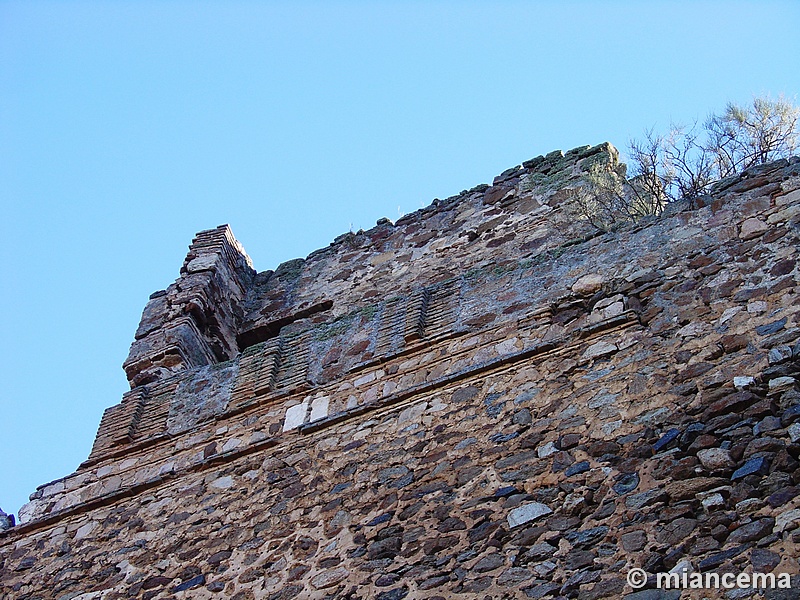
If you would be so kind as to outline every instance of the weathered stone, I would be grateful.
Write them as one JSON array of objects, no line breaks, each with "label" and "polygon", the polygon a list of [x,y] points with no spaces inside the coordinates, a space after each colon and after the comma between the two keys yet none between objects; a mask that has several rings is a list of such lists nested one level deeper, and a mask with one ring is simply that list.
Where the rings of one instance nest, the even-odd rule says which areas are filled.
[{"label": "weathered stone", "polygon": [[601,541],[607,534],[609,530],[609,526],[600,526],[589,529],[569,533],[565,536],[568,541],[576,547],[592,547]]},{"label": "weathered stone", "polygon": [[784,428],[793,423],[799,419],[800,419],[800,404],[795,404],[784,411],[781,417],[781,423]]},{"label": "weathered stone", "polygon": [[735,464],[728,451],[721,448],[709,448],[697,451],[697,457],[706,469],[713,472],[728,470],[734,468]]},{"label": "weathered stone", "polygon": [[754,435],[758,436],[770,431],[774,431],[781,428],[781,418],[769,415],[756,424],[753,429]]},{"label": "weathered stone", "polygon": [[781,533],[787,529],[794,526],[800,522],[800,509],[793,509],[781,512],[775,519],[774,531],[777,533]]},{"label": "weathered stone", "polygon": [[727,395],[713,403],[706,409],[705,414],[708,419],[733,412],[744,410],[756,401],[756,396],[747,391],[743,391]]},{"label": "weathered stone", "polygon": [[763,234],[770,227],[764,222],[757,218],[748,218],[741,225],[739,237],[744,240],[747,240],[755,238]]},{"label": "weathered stone", "polygon": [[549,507],[541,503],[533,502],[519,507],[513,510],[508,514],[507,519],[509,526],[513,528],[544,516],[553,512]]},{"label": "weathered stone", "polygon": [[658,488],[654,488],[649,490],[628,496],[625,500],[625,506],[634,510],[638,510],[653,503],[666,499],[667,495],[664,490]]},{"label": "weathered stone", "polygon": [[755,384],[755,379],[751,376],[738,376],[733,378],[733,384],[737,389],[742,390],[749,388]]},{"label": "weathered stone", "polygon": [[667,448],[680,437],[681,431],[675,428],[672,428],[663,434],[661,438],[653,445],[653,450],[656,454]]},{"label": "weathered stone", "polygon": [[705,571],[717,568],[728,560],[742,553],[746,548],[746,546],[740,546],[718,553],[714,554],[700,561],[698,565],[698,570]]},{"label": "weathered stone", "polygon": [[[100,593],[116,598],[220,594],[239,600],[358,596],[383,599],[498,596],[614,598],[630,595],[623,573],[635,563],[654,573],[694,564],[703,569],[771,568],[800,541],[795,493],[800,465],[800,402],[795,361],[800,355],[795,272],[798,163],[787,161],[734,178],[710,195],[604,234],[573,216],[575,190],[592,164],[617,168],[615,150],[604,145],[539,158],[502,174],[493,187],[479,186],[389,223],[341,236],[329,247],[257,275],[227,227],[197,234],[176,283],[149,301],[125,368],[134,389],[104,415],[90,458],[74,474],[41,487],[20,514],[21,525],[0,533],[0,597],[72,597]],[[639,597],[674,597],[676,590],[644,590]]]},{"label": "weathered stone", "polygon": [[586,600],[597,600],[603,598],[617,598],[621,597],[623,591],[627,584],[624,578],[608,578],[600,581],[586,591],[582,592],[583,596]]},{"label": "weathered stone", "polygon": [[612,343],[604,341],[599,341],[587,347],[583,354],[583,359],[590,359],[601,358],[612,354],[618,351],[618,347]]},{"label": "weathered stone", "polygon": [[768,353],[768,360],[771,365],[780,364],[792,358],[793,353],[790,346],[781,345],[776,347],[771,348]]},{"label": "weathered stone", "polygon": [[679,600],[681,596],[681,590],[648,589],[628,594],[623,597],[624,600]]},{"label": "weathered stone", "polygon": [[408,595],[409,589],[406,587],[398,588],[379,593],[376,597],[376,600],[402,600]]},{"label": "weathered stone", "polygon": [[627,552],[639,552],[644,548],[647,542],[647,534],[643,531],[632,531],[624,534],[620,536],[620,541],[624,550]]},{"label": "weathered stone", "polygon": [[588,461],[580,461],[582,462],[575,463],[568,467],[565,471],[565,475],[568,477],[579,474],[583,473],[590,470],[590,466]]},{"label": "weathered stone", "polygon": [[759,457],[757,458],[753,458],[749,460],[741,467],[734,472],[731,477],[731,481],[736,481],[750,475],[763,475],[769,470],[769,462],[767,458],[763,457]]},{"label": "weathered stone", "polygon": [[613,489],[617,494],[622,495],[626,494],[634,490],[638,487],[640,480],[638,474],[635,473],[623,474],[613,486]]},{"label": "weathered stone", "polygon": [[773,334],[783,329],[787,321],[786,317],[783,318],[768,324],[761,326],[755,328],[756,333],[762,336],[765,336]]},{"label": "weathered stone", "polygon": [[505,558],[502,554],[492,553],[480,559],[473,567],[474,571],[481,573],[495,570],[495,569],[499,568],[505,564]]},{"label": "weathered stone", "polygon": [[552,594],[560,589],[561,585],[550,583],[545,583],[523,589],[524,592],[527,597],[536,599],[543,598]]},{"label": "weathered stone", "polygon": [[757,573],[768,573],[773,571],[777,567],[781,560],[780,555],[765,549],[756,548],[751,551],[751,563],[753,567],[753,571]]},{"label": "weathered stone", "polygon": [[589,274],[583,276],[574,283],[571,288],[574,293],[581,295],[590,295],[599,290],[605,282],[605,277],[600,274],[595,273]]},{"label": "weathered stone", "polygon": [[689,536],[693,532],[697,525],[697,521],[693,519],[683,518],[679,518],[664,524],[663,528],[657,533],[657,541],[671,546],[675,546],[679,544]]},{"label": "weathered stone", "polygon": [[712,511],[721,508],[725,506],[725,501],[723,496],[719,493],[708,493],[700,495],[702,506],[708,511]]},{"label": "weathered stone", "polygon": [[545,542],[541,542],[532,546],[527,550],[525,554],[528,559],[536,561],[551,558],[557,550],[555,547]]},{"label": "weathered stone", "polygon": [[175,593],[183,591],[204,585],[205,585],[206,581],[204,574],[200,574],[177,585],[171,590]]},{"label": "weathered stone", "polygon": [[800,439],[800,423],[794,423],[790,425],[787,431],[789,435],[790,439],[792,443],[797,443]]},{"label": "weathered stone", "polygon": [[776,395],[794,389],[796,385],[796,378],[787,376],[785,377],[777,377],[769,381],[769,391],[770,395]]},{"label": "weathered stone", "polygon": [[336,585],[346,579],[349,575],[349,571],[341,566],[335,569],[324,571],[311,578],[311,585],[317,589],[326,589]]},{"label": "weathered stone", "polygon": [[737,544],[742,544],[747,542],[756,541],[771,533],[775,523],[775,519],[769,518],[763,518],[741,526],[731,533],[727,540],[728,543]]},{"label": "weathered stone", "polygon": [[717,487],[725,485],[727,481],[723,479],[715,477],[697,477],[692,479],[681,481],[675,481],[669,484],[665,488],[665,492],[674,500],[683,500],[692,499],[699,493]]}]

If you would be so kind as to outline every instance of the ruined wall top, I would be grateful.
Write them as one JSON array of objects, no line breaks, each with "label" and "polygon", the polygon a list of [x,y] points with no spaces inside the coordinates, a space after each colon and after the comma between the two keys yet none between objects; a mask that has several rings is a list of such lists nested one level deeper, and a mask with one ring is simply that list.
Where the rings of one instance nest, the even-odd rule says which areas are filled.
[{"label": "ruined wall top", "polygon": [[[604,144],[541,156],[503,172],[489,185],[478,186],[396,220],[381,219],[373,229],[340,235],[330,246],[258,274],[227,225],[197,234],[174,284],[151,295],[124,366],[132,387],[119,403],[105,410],[90,456],[72,476],[40,488],[20,514],[22,522],[48,518],[119,492],[108,487],[109,473],[126,472],[113,485],[149,485],[164,474],[133,468],[139,457],[153,450],[169,456],[207,439],[215,423],[266,410],[252,444],[271,444],[288,431],[307,430],[397,401],[441,381],[541,352],[563,352],[603,331],[641,322],[656,336],[673,329],[684,319],[650,292],[693,264],[697,256],[750,236],[764,234],[765,223],[750,216],[777,210],[771,203],[795,203],[800,176],[800,160],[780,160],[720,183],[705,208],[674,204],[660,217],[639,220],[602,235],[578,215],[573,196],[589,168],[624,169],[613,146]],[[432,366],[412,374],[410,357],[422,353]],[[717,277],[720,291],[741,283],[722,272]],[[449,343],[473,355],[447,361]],[[592,360],[610,349],[602,343],[581,360]],[[488,349],[469,345],[485,338],[499,340]],[[210,458],[203,453],[186,457],[191,462]],[[718,292],[710,290],[702,300],[710,302]]]},{"label": "ruined wall top", "polygon": [[390,223],[340,237],[329,247],[257,275],[226,225],[196,235],[176,283],[151,297],[125,365],[133,388],[104,413],[91,454],[75,473],[39,487],[19,513],[19,524],[0,532],[0,596],[24,599],[47,597],[117,600],[134,597],[282,597],[425,598],[526,597],[619,598],[629,589],[624,572],[636,566],[651,574],[687,564],[699,572],[774,572],[797,588],[800,539],[800,269],[800,159],[779,160],[719,183],[696,204],[671,203],[662,214],[598,231],[576,215],[575,191],[588,167],[621,168],[610,145],[542,156],[502,173],[490,186],[480,186]]},{"label": "ruined wall top", "polygon": [[177,281],[165,291],[155,293],[148,304],[124,367],[133,388],[165,378],[182,370],[225,361],[254,344],[322,322],[333,323],[354,311],[376,305],[388,297],[420,293],[464,274],[502,267],[510,261],[539,256],[588,233],[587,225],[576,219],[569,195],[592,165],[619,170],[618,152],[608,143],[540,156],[503,172],[490,185],[481,185],[404,216],[394,222],[382,218],[373,229],[343,234],[327,247],[311,253],[307,258],[288,261],[274,269],[255,274],[249,258],[226,225],[199,233],[191,245]]}]

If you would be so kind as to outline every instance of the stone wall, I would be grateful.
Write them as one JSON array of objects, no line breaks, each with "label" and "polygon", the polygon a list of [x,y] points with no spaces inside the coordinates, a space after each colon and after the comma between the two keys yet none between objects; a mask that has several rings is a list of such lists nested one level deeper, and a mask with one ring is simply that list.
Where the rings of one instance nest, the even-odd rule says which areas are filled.
[{"label": "stone wall", "polygon": [[800,160],[779,161],[720,183],[701,208],[672,204],[664,214],[602,234],[577,217],[572,195],[590,165],[620,170],[614,148],[606,144],[538,157],[478,187],[371,230],[340,236],[329,247],[257,275],[227,226],[199,233],[175,284],[151,297],[125,365],[133,390],[104,414],[91,455],[75,474],[40,487],[20,513],[20,525],[0,534],[0,594],[20,599],[209,598],[611,598],[680,597],[634,595],[624,577],[634,565],[653,573],[689,566],[696,571],[798,573],[800,415],[797,245],[800,231]]}]

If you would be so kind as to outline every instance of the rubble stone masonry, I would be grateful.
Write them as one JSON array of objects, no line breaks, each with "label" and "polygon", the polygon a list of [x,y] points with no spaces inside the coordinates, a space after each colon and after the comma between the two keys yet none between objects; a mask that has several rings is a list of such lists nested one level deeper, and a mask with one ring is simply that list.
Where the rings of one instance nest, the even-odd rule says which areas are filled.
[{"label": "rubble stone masonry", "polygon": [[[614,147],[605,144],[534,158],[473,189],[367,231],[346,234],[308,256],[257,274],[227,225],[197,234],[175,284],[151,296],[124,367],[133,389],[104,413],[91,454],[75,473],[40,487],[20,511],[18,525],[0,533],[0,597],[19,600],[205,599],[379,599],[629,598],[633,600],[692,598],[800,598],[798,547],[800,543],[800,330],[797,257],[800,234],[800,159],[776,161],[722,182],[696,204],[672,203],[663,214],[600,233],[578,215],[573,193],[592,164],[621,170]],[[794,590],[733,591],[632,590],[625,579],[633,566],[654,574],[684,567],[699,572],[790,573]]]}]

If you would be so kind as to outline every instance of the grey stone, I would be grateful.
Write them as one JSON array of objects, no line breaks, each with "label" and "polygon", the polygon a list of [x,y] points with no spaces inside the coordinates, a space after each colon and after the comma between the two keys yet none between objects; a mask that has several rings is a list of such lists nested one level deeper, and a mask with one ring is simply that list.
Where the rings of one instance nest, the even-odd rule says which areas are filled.
[{"label": "grey stone", "polygon": [[769,229],[769,226],[761,220],[754,217],[746,219],[741,225],[740,236],[741,240],[748,240],[753,239],[759,236]]},{"label": "grey stone", "polygon": [[757,458],[753,458],[749,460],[741,467],[734,472],[731,477],[731,481],[736,481],[745,477],[756,474],[759,475],[767,474],[769,467],[769,460],[765,457],[759,457]]},{"label": "grey stone", "polygon": [[629,508],[636,510],[640,509],[656,501],[665,494],[664,490],[658,488],[655,488],[630,496],[625,500],[625,505]]},{"label": "grey stone", "polygon": [[781,424],[785,427],[799,419],[800,419],[800,404],[795,404],[784,411],[781,417]]},{"label": "grey stone", "polygon": [[565,470],[565,475],[568,477],[579,474],[583,473],[590,470],[590,466],[588,461],[582,461],[572,465]]},{"label": "grey stone", "polygon": [[403,587],[379,593],[376,597],[376,600],[401,600],[406,597],[409,591],[407,587]]},{"label": "grey stone", "polygon": [[534,520],[553,512],[549,507],[541,503],[535,502],[526,504],[515,509],[510,512],[507,517],[508,524],[512,528]]},{"label": "grey stone", "polygon": [[619,495],[624,495],[634,490],[638,487],[640,479],[637,473],[632,473],[628,474],[624,474],[619,477],[617,482],[613,485],[612,489]]},{"label": "grey stone", "polygon": [[600,541],[605,537],[609,530],[609,526],[600,526],[586,530],[568,533],[565,538],[577,547],[589,547],[594,545]]},{"label": "grey stone", "polygon": [[514,486],[506,486],[501,488],[500,488],[494,493],[494,497],[500,499],[498,498],[503,498],[511,496],[521,492]]},{"label": "grey stone", "polygon": [[201,574],[178,585],[173,588],[173,593],[187,590],[196,587],[204,585],[206,580],[205,579],[205,575]]},{"label": "grey stone", "polygon": [[800,587],[800,575],[791,575],[790,582],[791,580],[791,585],[789,589],[766,589],[764,595],[765,600],[797,600],[797,592]]},{"label": "grey stone", "polygon": [[774,529],[777,534],[796,525],[800,520],[800,509],[792,509],[790,510],[786,510],[782,512],[777,516]]},{"label": "grey stone", "polygon": [[525,568],[517,567],[512,567],[502,572],[497,581],[497,583],[502,586],[515,585],[532,578],[533,575],[531,571]]},{"label": "grey stone", "polygon": [[766,417],[761,421],[754,426],[753,430],[754,434],[758,436],[764,433],[776,430],[781,428],[781,421],[780,417],[772,416],[771,415]]},{"label": "grey stone", "polygon": [[515,413],[511,421],[515,424],[526,425],[532,423],[532,417],[530,412],[527,408],[523,408]]},{"label": "grey stone", "polygon": [[741,544],[763,538],[771,533],[775,524],[775,519],[771,518],[764,518],[741,526],[733,531],[727,539],[727,543]]},{"label": "grey stone", "polygon": [[769,391],[769,395],[772,396],[791,390],[795,387],[796,381],[795,377],[785,376],[777,377],[770,380],[768,385]]},{"label": "grey stone", "polygon": [[[568,594],[578,589],[582,585],[595,582],[600,580],[600,571],[594,570],[581,570],[573,573],[562,586],[560,590],[560,594]],[[567,562],[569,564],[569,558]]]},{"label": "grey stone", "polygon": [[569,570],[575,570],[584,568],[593,564],[595,556],[593,552],[589,551],[572,550],[567,555],[565,559],[565,568]]},{"label": "grey stone", "polygon": [[627,552],[637,552],[643,549],[647,542],[647,536],[645,531],[638,530],[626,533],[620,536],[620,541],[624,550]]},{"label": "grey stone", "polygon": [[756,548],[751,551],[751,562],[754,572],[763,573],[771,572],[781,561],[780,555],[765,549]]},{"label": "grey stone", "polygon": [[721,448],[708,448],[697,451],[697,456],[704,467],[710,471],[715,471],[735,468],[735,464],[728,451]]},{"label": "grey stone", "polygon": [[11,528],[15,526],[15,519],[13,514],[7,514],[0,508],[0,531],[4,531]]},{"label": "grey stone", "polygon": [[454,448],[456,450],[460,450],[465,448],[477,442],[477,439],[474,437],[468,437],[461,441],[456,444]]},{"label": "grey stone", "polygon": [[782,318],[769,324],[756,327],[756,331],[759,335],[764,336],[772,334],[777,332],[784,328],[787,321],[786,317]]},{"label": "grey stone", "polygon": [[698,563],[698,571],[707,571],[715,568],[721,565],[726,561],[740,554],[746,550],[749,546],[741,545],[719,553],[714,554],[704,559]]},{"label": "grey stone", "polygon": [[544,583],[533,587],[527,588],[523,590],[527,597],[537,599],[550,595],[560,589],[560,585],[551,583]]},{"label": "grey stone", "polygon": [[653,444],[653,450],[656,454],[666,449],[676,440],[680,437],[681,431],[675,428],[672,428],[663,434],[661,438],[657,442]]},{"label": "grey stone", "polygon": [[545,542],[541,542],[530,547],[525,554],[528,559],[535,560],[543,560],[552,557],[557,550],[557,548]]},{"label": "grey stone", "polygon": [[505,558],[502,554],[494,553],[481,558],[473,567],[474,570],[481,573],[491,571],[497,569],[505,564]]},{"label": "grey stone", "polygon": [[646,589],[648,590],[643,590],[624,596],[624,600],[679,600],[681,596],[681,590],[676,590]]},{"label": "grey stone", "polygon": [[784,362],[792,357],[792,350],[790,346],[780,345],[782,346],[777,346],[771,349],[768,354],[768,360],[770,365],[776,364],[780,364]]}]

